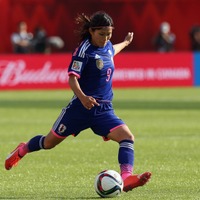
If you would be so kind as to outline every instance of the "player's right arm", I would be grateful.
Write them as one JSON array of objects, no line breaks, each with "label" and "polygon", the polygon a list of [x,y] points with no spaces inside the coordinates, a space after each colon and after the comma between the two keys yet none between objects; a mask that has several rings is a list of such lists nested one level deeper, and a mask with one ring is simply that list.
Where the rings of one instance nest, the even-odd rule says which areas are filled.
[{"label": "player's right arm", "polygon": [[97,106],[99,105],[93,97],[85,95],[81,88],[80,87],[79,82],[78,84],[77,76],[73,74],[70,74],[69,77],[69,83],[70,87],[74,93],[79,99],[85,108],[90,110],[90,109],[96,105]]},{"label": "player's right arm", "polygon": [[77,48],[73,54],[72,60],[69,67],[68,71],[69,79],[69,84],[71,88],[74,93],[78,98],[86,109],[90,109],[96,105],[99,105],[96,101],[92,96],[87,96],[82,90],[78,81],[78,80],[81,76],[85,66],[86,66],[88,61],[88,57],[86,56],[86,52],[90,45],[91,45],[89,41],[90,40],[85,40],[85,41],[81,43],[81,45]]}]

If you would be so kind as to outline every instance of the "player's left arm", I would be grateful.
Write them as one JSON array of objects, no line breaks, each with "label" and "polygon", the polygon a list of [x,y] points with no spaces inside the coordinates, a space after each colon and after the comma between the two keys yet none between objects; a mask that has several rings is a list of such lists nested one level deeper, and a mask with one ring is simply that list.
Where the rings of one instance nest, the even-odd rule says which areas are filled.
[{"label": "player's left arm", "polygon": [[113,47],[115,51],[115,55],[118,54],[118,53],[132,42],[134,33],[132,32],[128,32],[128,33],[123,42],[116,44],[113,45]]}]

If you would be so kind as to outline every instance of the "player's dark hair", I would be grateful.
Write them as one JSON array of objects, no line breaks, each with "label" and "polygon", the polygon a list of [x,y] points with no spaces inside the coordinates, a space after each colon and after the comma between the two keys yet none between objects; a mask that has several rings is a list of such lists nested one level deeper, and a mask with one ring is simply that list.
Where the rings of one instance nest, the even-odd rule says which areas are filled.
[{"label": "player's dark hair", "polygon": [[97,29],[101,29],[104,27],[108,27],[108,26],[112,27],[114,26],[112,18],[106,13],[102,11],[99,11],[95,13],[90,17],[89,17],[83,13],[78,15],[75,20],[77,25],[79,25],[79,30],[78,28],[75,32],[78,34],[80,41],[82,41],[87,38],[90,38],[89,28],[91,28],[93,31]]}]

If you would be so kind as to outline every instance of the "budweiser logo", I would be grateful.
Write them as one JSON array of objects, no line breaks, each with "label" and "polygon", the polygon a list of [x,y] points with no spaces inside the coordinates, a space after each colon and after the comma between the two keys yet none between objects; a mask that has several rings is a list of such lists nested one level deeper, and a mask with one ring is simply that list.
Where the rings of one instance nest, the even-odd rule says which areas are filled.
[{"label": "budweiser logo", "polygon": [[52,69],[52,62],[50,61],[46,61],[43,66],[42,66],[38,69],[27,69],[26,61],[22,60],[9,61],[5,60],[0,60],[0,86],[15,86],[21,84],[43,84],[66,83],[68,78],[68,71],[65,67],[65,69],[60,68]]}]

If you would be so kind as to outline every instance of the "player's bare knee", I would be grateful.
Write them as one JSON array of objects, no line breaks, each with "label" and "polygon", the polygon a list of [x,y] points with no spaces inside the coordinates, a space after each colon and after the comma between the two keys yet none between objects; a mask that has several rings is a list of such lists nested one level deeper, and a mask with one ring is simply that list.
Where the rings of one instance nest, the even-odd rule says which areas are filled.
[{"label": "player's bare knee", "polygon": [[134,135],[132,134],[126,134],[126,137],[125,135],[123,139],[126,140],[134,141]]},{"label": "player's bare knee", "polygon": [[135,135],[131,134],[128,136],[128,140],[134,141],[134,136]]},{"label": "player's bare knee", "polygon": [[123,135],[122,139],[127,140],[134,141],[134,136],[128,127],[129,126],[124,126],[122,127],[124,131],[123,132],[122,131]]}]

